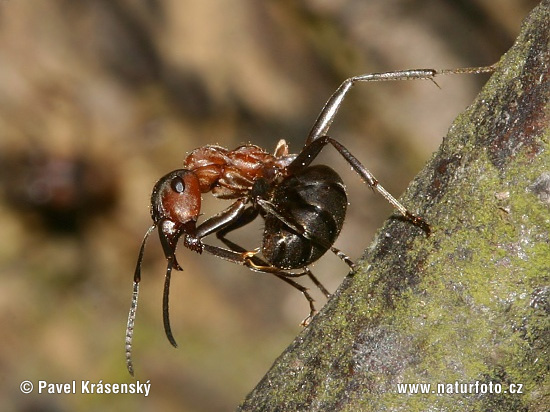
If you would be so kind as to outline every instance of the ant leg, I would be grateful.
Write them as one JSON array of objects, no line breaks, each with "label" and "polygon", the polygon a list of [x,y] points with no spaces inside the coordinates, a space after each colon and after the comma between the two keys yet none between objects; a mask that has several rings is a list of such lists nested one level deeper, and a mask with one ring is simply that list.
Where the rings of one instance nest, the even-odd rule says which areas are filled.
[{"label": "ant leg", "polygon": [[259,213],[258,209],[252,206],[246,208],[238,219],[236,219],[228,225],[215,232],[218,239],[231,249],[230,243],[232,243],[225,238],[226,235],[231,232],[245,226],[250,223],[256,219]]},{"label": "ant leg", "polygon": [[[257,252],[251,252],[230,240],[224,237],[228,232],[237,228],[237,227],[227,228],[220,232],[218,237],[231,251],[240,253],[241,255],[247,262],[243,263],[252,270],[261,271],[271,273],[275,270],[283,273],[285,277],[289,278],[307,275],[310,279],[319,289],[325,296],[326,298],[330,298],[330,293],[307,267],[303,272],[294,273],[292,272],[285,272],[262,260],[256,256]],[[345,263],[352,262],[347,256],[340,252],[344,256],[349,260]]]},{"label": "ant leg", "polygon": [[[259,214],[259,210],[255,208],[251,207],[244,211],[240,218],[235,220],[229,225],[216,232],[216,237],[228,247],[230,251],[240,253],[248,263],[243,263],[252,269],[272,273],[274,270],[279,271],[281,270],[260,259],[256,256],[257,252],[251,252],[225,237],[230,232],[251,223]],[[330,294],[324,286],[313,274],[308,268],[303,272],[295,273],[287,272],[283,272],[285,277],[299,277],[307,275],[317,287],[321,290],[324,295],[328,298]],[[337,251],[347,259],[346,261],[342,256],[341,258],[347,263],[351,261],[346,255],[334,248]]]},{"label": "ant leg", "polygon": [[[197,237],[200,239],[207,235],[215,232],[217,237],[233,252],[237,252],[246,257],[246,265],[255,269],[265,269],[262,271],[271,273],[274,269],[279,272],[283,273],[285,277],[298,277],[307,275],[326,297],[331,296],[327,290],[308,268],[305,272],[295,273],[291,273],[283,271],[254,256],[256,254],[248,251],[225,237],[225,235],[232,231],[251,223],[259,215],[259,210],[253,207],[244,208],[244,200],[239,200],[225,210],[202,223],[197,229]],[[336,249],[331,247],[331,249],[349,265],[352,266],[351,260],[344,254]],[[217,256],[224,258],[219,253]],[[302,232],[307,233],[305,230],[301,229]],[[233,258],[228,259],[234,262]]]},{"label": "ant leg", "polygon": [[431,232],[429,224],[420,217],[413,214],[391,195],[383,186],[378,183],[378,181],[366,167],[360,163],[358,159],[354,156],[341,144],[337,141],[327,136],[327,141],[331,143],[348,162],[357,173],[375,190],[379,193],[407,219],[420,228],[429,236]]},{"label": "ant leg", "polygon": [[[204,222],[197,228],[197,237],[200,239],[205,236],[215,232],[217,237],[229,248],[229,252],[237,252],[246,259],[243,262],[235,261],[234,255],[230,253],[226,256],[221,252],[227,249],[217,248],[215,253],[212,253],[214,246],[203,244],[206,250],[221,258],[237,263],[246,265],[252,269],[266,269],[261,271],[272,273],[274,269],[283,273],[285,277],[298,277],[306,275],[318,286],[325,296],[329,297],[330,295],[326,289],[308,268],[303,272],[295,273],[285,272],[256,257],[254,252],[250,252],[225,237],[230,232],[251,223],[258,215],[259,211],[253,207],[243,208],[245,202],[237,201],[227,209]],[[351,260],[344,254],[336,249],[331,247],[335,253],[351,266]]]},{"label": "ant leg", "polygon": [[428,69],[416,69],[379,73],[370,73],[351,77],[345,80],[331,96],[324,106],[316,120],[305,142],[305,146],[327,134],[330,127],[347,93],[356,82],[387,81],[421,79],[430,80],[434,82],[437,75],[456,74],[471,74],[490,73],[494,72],[496,68],[496,64],[490,66],[440,70]]},{"label": "ant leg", "polygon": [[[255,256],[258,252],[251,252],[230,240],[225,237],[230,232],[245,226],[255,220],[259,214],[259,210],[251,206],[243,210],[241,214],[231,221],[226,225],[222,226],[215,232],[218,239],[232,252],[237,252],[246,257],[251,262],[252,266],[258,267],[271,266]],[[235,263],[233,259],[228,258]]]},{"label": "ant leg", "polygon": [[306,267],[307,274],[310,279],[318,288],[324,295],[328,300],[331,296],[331,294],[309,269],[309,268]]},{"label": "ant leg", "polygon": [[356,268],[355,267],[355,264],[351,258],[344,253],[339,249],[338,249],[331,245],[330,249],[333,253],[345,263],[352,269]]},{"label": "ant leg", "polygon": [[[217,238],[225,244],[230,250],[244,254],[250,260],[251,264],[257,267],[272,267],[272,265],[262,261],[255,256],[257,252],[251,252],[230,240],[225,237],[228,233],[247,225],[257,218],[259,213],[259,209],[252,206],[243,210],[241,214],[226,225],[216,231]],[[271,203],[261,199],[257,199],[258,204],[267,212],[275,216],[285,224],[305,238],[318,243],[328,249],[329,248],[348,265],[353,268],[353,263],[349,257],[336,248],[328,245],[324,245],[324,241],[315,238],[305,229],[301,226],[290,222],[289,220],[278,213]],[[297,277],[307,274],[311,279],[327,297],[330,295],[326,289],[308,269],[307,272],[296,274],[285,272],[288,277]],[[255,263],[254,259],[259,259]]]},{"label": "ant leg", "polygon": [[[296,273],[290,273],[270,265],[250,252],[234,243],[226,239],[228,243],[232,245],[232,249],[226,249],[206,244],[204,244],[204,250],[213,255],[233,263],[243,265],[254,271],[262,273],[269,273],[286,282],[301,292],[309,303],[310,311],[309,315],[301,322],[301,326],[307,326],[317,311],[315,307],[313,297],[309,294],[308,289],[290,278],[295,277],[306,275],[314,278],[317,285],[319,282],[306,267],[304,272]],[[328,293],[325,288],[324,293]],[[233,248],[239,250],[232,250]]]},{"label": "ant leg", "polygon": [[287,168],[290,173],[296,173],[305,168],[311,163],[325,146],[330,143],[344,158],[352,167],[354,170],[371,188],[379,193],[407,219],[420,228],[429,236],[431,230],[429,225],[420,217],[415,215],[411,212],[397,200],[383,187],[369,170],[339,142],[327,136],[321,136],[309,144],[302,150],[291,164]]},{"label": "ant leg", "polygon": [[243,215],[250,208],[247,208],[245,199],[239,199],[224,210],[202,222],[196,229],[195,237],[199,240],[210,234],[224,230],[224,228],[229,227],[233,225],[240,220]]},{"label": "ant leg", "polygon": [[[263,264],[262,265],[262,261],[255,256],[259,252],[245,252],[241,253],[245,259],[249,261],[246,265],[252,270],[263,271],[270,273],[274,270],[279,270],[279,269],[267,263]],[[308,267],[303,267],[304,271],[296,273],[283,271],[281,270],[285,277],[289,278],[300,277],[307,275],[309,278],[318,288],[324,295],[328,299],[331,295],[330,293],[311,271]],[[237,251],[238,251],[239,246],[228,240],[227,239],[228,244],[232,245],[231,249]],[[238,249],[233,249],[236,247]]]}]

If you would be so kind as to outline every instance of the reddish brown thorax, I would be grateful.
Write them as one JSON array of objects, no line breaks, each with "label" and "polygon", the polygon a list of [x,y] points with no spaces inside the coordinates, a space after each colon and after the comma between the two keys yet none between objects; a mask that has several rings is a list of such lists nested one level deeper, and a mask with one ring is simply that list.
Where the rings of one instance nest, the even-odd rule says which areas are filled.
[{"label": "reddish brown thorax", "polygon": [[244,196],[251,188],[255,180],[259,178],[264,178],[271,182],[277,178],[286,176],[285,168],[295,156],[288,155],[288,147],[282,139],[277,146],[275,154],[271,154],[256,145],[242,145],[233,150],[214,145],[203,146],[192,151],[184,161],[184,168],[194,172],[198,179],[201,193],[211,192],[215,197],[229,199]]}]

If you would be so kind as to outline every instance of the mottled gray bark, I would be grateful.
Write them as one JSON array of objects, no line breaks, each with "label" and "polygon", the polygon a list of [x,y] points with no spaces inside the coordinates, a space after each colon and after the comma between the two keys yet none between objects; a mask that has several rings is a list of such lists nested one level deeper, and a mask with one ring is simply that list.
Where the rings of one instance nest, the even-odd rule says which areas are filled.
[{"label": "mottled gray bark", "polygon": [[[241,411],[398,411],[432,410],[459,411],[550,411],[550,92],[550,1],[543,1],[526,20],[516,43],[500,62],[498,68],[476,100],[454,123],[438,151],[414,181],[401,200],[431,223],[434,232],[428,237],[416,227],[396,217],[389,219],[367,251],[356,272],[348,276],[332,299],[278,359],[240,407]],[[435,392],[439,383],[453,385],[445,387],[447,394],[398,394],[398,383],[428,383]],[[463,389],[458,384],[476,384],[469,392],[486,389],[485,393],[448,393]],[[488,393],[492,384],[496,390],[501,384],[503,393]]]}]

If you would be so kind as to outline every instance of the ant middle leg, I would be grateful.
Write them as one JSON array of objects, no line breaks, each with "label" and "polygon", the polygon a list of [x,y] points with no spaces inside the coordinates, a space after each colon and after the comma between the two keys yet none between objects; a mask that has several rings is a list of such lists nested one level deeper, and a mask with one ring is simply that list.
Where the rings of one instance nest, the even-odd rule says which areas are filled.
[{"label": "ant middle leg", "polygon": [[301,272],[295,273],[287,272],[273,266],[256,256],[254,252],[250,252],[229,240],[225,239],[230,249],[227,249],[207,244],[203,245],[205,251],[215,256],[230,262],[246,266],[251,270],[262,273],[268,273],[273,275],[287,283],[301,292],[308,302],[310,310],[309,315],[300,324],[306,327],[317,312],[314,301],[307,288],[293,280],[292,278],[306,275],[312,279],[316,285],[320,287],[324,294],[331,296],[315,277],[308,268]]},{"label": "ant middle leg", "polygon": [[[242,263],[252,270],[268,273],[272,273],[276,272],[287,278],[293,278],[297,277],[308,276],[311,280],[327,298],[330,297],[330,293],[308,268],[301,272],[288,272],[278,268],[261,259],[257,255],[258,251],[249,251],[225,237],[230,232],[250,223],[258,216],[259,210],[251,207],[244,212],[239,220],[217,232],[216,231],[217,238],[221,241],[228,247],[230,251],[240,253],[243,258],[246,262]],[[353,262],[345,254],[334,248],[340,254],[336,254],[349,264],[353,265]],[[281,218],[284,224],[291,224]],[[263,204],[260,200],[258,204]],[[297,228],[295,230],[301,230]],[[304,233],[306,231],[302,229]],[[304,292],[300,289],[303,294]]]},{"label": "ant middle leg", "polygon": [[328,136],[321,136],[304,147],[303,149],[288,167],[288,170],[292,173],[296,173],[308,166],[317,156],[320,152],[327,144],[331,144],[344,158],[352,167],[355,172],[374,190],[380,194],[409,221],[423,230],[429,236],[431,232],[430,226],[425,220],[411,212],[396,199],[383,187],[369,170],[344,146],[336,140]]}]

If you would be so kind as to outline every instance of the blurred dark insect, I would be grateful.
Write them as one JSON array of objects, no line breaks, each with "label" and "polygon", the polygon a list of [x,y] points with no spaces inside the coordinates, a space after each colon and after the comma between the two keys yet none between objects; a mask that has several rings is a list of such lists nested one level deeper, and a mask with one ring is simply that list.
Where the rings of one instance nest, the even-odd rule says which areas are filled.
[{"label": "blurred dark insect", "polygon": [[62,234],[78,234],[92,217],[110,211],[116,203],[118,186],[113,167],[103,160],[95,159],[80,154],[64,155],[51,154],[44,151],[22,153],[15,153],[1,160],[0,179],[7,203],[23,214],[35,219],[34,225],[42,225],[46,230]]}]

